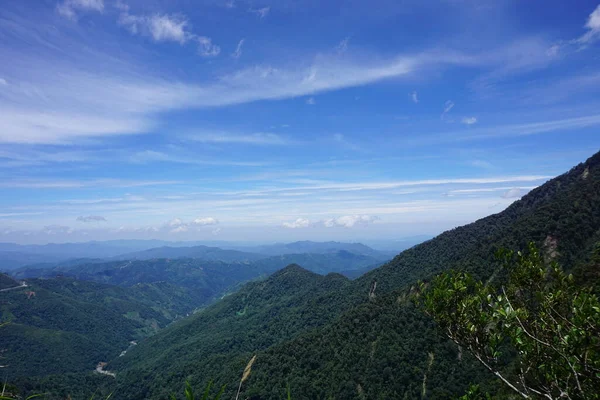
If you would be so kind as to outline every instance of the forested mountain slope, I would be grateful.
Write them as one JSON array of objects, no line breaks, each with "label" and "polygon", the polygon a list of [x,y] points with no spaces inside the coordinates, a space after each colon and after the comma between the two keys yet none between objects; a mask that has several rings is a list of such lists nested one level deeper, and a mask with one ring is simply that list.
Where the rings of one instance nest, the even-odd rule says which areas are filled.
[{"label": "forested mountain slope", "polygon": [[[28,286],[17,290],[0,292],[0,322],[9,322],[0,329],[0,341],[2,348],[1,365],[6,365],[3,371],[8,377],[45,375],[69,372],[92,371],[100,361],[107,361],[116,357],[130,345],[130,341],[140,339],[154,333],[172,321],[181,305],[177,303],[177,293],[169,288],[140,285],[134,288],[123,288],[90,282],[76,281],[72,279],[57,279],[39,280],[27,280]],[[156,296],[154,292],[160,292],[162,297]]]},{"label": "forested mountain slope", "polygon": [[549,255],[553,256],[567,269],[574,268],[588,260],[595,244],[600,238],[600,152],[596,154],[583,163],[573,168],[567,173],[557,177],[535,189],[503,211],[472,223],[446,232],[429,241],[402,252],[387,264],[363,276],[356,283],[366,288],[373,280],[377,281],[377,289],[379,293],[395,289],[451,268],[467,269],[481,277],[486,277],[494,272],[494,253],[499,248],[524,249],[532,240]]},{"label": "forested mountain slope", "polygon": [[5,289],[6,289],[20,285],[17,281],[5,274],[0,273],[0,290]]},{"label": "forested mountain slope", "polygon": [[[256,350],[267,348],[299,333],[321,326],[336,316],[337,312],[332,306],[340,302],[339,296],[350,281],[339,274],[317,275],[292,264],[275,273],[265,281],[249,283],[239,291],[200,313],[173,325],[173,329],[166,329],[163,334],[145,340],[141,352],[135,347],[127,356],[110,363],[109,368],[121,370],[123,366],[135,364],[136,368],[118,375],[119,381],[127,382],[125,387],[119,389],[119,397],[128,398],[165,397],[190,376],[197,383],[199,377],[215,375],[231,364],[241,368],[247,361],[243,355]],[[147,382],[142,376],[149,377]]]},{"label": "forested mountain slope", "polygon": [[[585,264],[590,259],[600,227],[600,155],[596,154],[586,162],[535,190],[500,213],[445,233],[432,240],[401,253],[394,260],[358,279],[326,294],[304,294],[303,303],[294,309],[291,326],[303,326],[307,328],[278,331],[276,340],[260,341],[262,332],[271,332],[279,320],[266,319],[248,320],[235,329],[228,321],[236,321],[232,309],[216,330],[200,323],[201,314],[188,321],[194,329],[178,325],[161,332],[112,365],[120,371],[119,388],[125,398],[146,389],[145,396],[156,397],[175,385],[178,379],[189,378],[200,384],[212,376],[222,383],[234,382],[244,363],[254,352],[259,350],[254,374],[247,383],[247,392],[250,398],[272,399],[281,398],[287,381],[294,383],[295,398],[413,398],[426,389],[429,398],[445,398],[462,393],[470,381],[491,379],[465,356],[463,364],[458,363],[459,354],[456,347],[440,339],[429,320],[407,300],[406,290],[419,279],[424,279],[449,268],[467,269],[483,277],[491,275],[498,269],[493,260],[495,250],[501,247],[521,249],[532,239],[544,248],[548,257],[554,257],[570,269]],[[210,362],[195,350],[196,337],[214,341],[231,334],[229,345],[211,350]],[[285,310],[289,304],[284,298],[271,295],[257,300]],[[317,304],[326,304],[324,317],[311,325],[315,317],[313,310]],[[223,312],[227,300],[204,312]],[[154,352],[173,356],[158,360],[152,356]],[[255,336],[243,347],[232,344]],[[140,384],[141,375],[148,379]],[[182,365],[176,360],[185,359]]]}]

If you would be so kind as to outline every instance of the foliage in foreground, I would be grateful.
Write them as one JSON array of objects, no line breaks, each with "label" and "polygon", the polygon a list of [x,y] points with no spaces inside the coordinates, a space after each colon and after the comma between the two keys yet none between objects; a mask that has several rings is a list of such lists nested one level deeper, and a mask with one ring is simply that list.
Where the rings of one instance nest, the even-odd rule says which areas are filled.
[{"label": "foliage in foreground", "polygon": [[[530,244],[528,254],[507,252],[502,252],[509,275],[508,282],[498,287],[475,280],[469,273],[453,271],[439,275],[429,285],[423,284],[423,305],[446,335],[458,345],[468,349],[483,365],[497,376],[504,384],[524,398],[571,399],[600,399],[600,302],[590,288],[583,288],[575,284],[571,275],[567,275],[556,263],[547,264],[534,245]],[[512,353],[516,357],[506,357]]]}]

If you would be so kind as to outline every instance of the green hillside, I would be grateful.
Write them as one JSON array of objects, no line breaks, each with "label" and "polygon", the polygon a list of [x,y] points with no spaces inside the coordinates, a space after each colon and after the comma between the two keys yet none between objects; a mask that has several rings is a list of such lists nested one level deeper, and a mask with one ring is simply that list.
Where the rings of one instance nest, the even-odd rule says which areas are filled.
[{"label": "green hillside", "polygon": [[18,285],[18,282],[12,278],[5,274],[0,273],[0,290],[5,289],[7,289]]},{"label": "green hillside", "polygon": [[124,288],[64,278],[60,279],[28,280],[28,287],[16,290],[0,292],[0,321],[9,323],[0,328],[0,338],[3,352],[0,364],[7,365],[4,371],[8,377],[37,376],[70,372],[92,371],[98,362],[112,360],[130,346],[130,341],[139,340],[166,326],[178,315],[183,315],[192,309],[182,304],[190,302],[189,298],[169,286],[139,285],[133,288]]}]

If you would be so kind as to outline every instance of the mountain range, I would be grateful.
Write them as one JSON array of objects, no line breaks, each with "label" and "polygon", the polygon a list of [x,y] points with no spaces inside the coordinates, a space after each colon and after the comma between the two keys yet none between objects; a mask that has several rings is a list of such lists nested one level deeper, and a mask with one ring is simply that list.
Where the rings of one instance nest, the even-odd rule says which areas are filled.
[{"label": "mountain range", "polygon": [[[495,376],[480,366],[469,354],[441,335],[432,321],[418,306],[416,284],[449,269],[468,271],[483,280],[502,280],[505,272],[493,254],[500,249],[521,250],[534,241],[547,259],[556,261],[573,274],[580,285],[598,285],[600,261],[600,157],[599,153],[566,173],[535,189],[503,211],[459,228],[455,228],[399,254],[390,261],[352,280],[336,272],[320,275],[303,268],[310,258],[304,254],[273,257],[285,263],[298,262],[281,269],[281,264],[266,262],[259,268],[259,261],[242,263],[261,277],[241,286],[229,286],[228,295],[187,317],[176,321],[141,340],[123,356],[111,358],[105,368],[117,376],[94,376],[92,372],[60,373],[40,378],[12,376],[11,381],[27,393],[48,392],[54,398],[63,398],[70,394],[112,393],[115,399],[160,399],[180,391],[186,381],[199,388],[212,379],[219,385],[228,384],[225,395],[233,398],[240,375],[248,361],[256,354],[251,376],[244,382],[243,399],[285,399],[288,384],[294,399],[397,399],[408,398],[447,399],[464,394],[470,383],[477,382],[484,389],[501,397],[504,393]],[[177,263],[191,263],[190,258],[175,260],[137,260],[126,266],[120,261],[104,264],[91,264],[73,269],[53,270],[78,279],[104,281],[132,289],[148,272],[147,264],[125,280],[122,270],[143,262],[157,263],[157,271],[167,271],[167,276],[180,276],[177,286],[184,284],[186,275],[177,271]],[[344,258],[347,252],[360,259],[370,255],[339,249],[325,252],[320,256]],[[126,334],[140,332],[145,322],[141,323]],[[312,247],[316,256],[316,248],[329,249],[327,244]],[[180,271],[194,270],[189,264]],[[266,247],[265,253],[281,245]],[[323,265],[334,265],[323,257]]]}]

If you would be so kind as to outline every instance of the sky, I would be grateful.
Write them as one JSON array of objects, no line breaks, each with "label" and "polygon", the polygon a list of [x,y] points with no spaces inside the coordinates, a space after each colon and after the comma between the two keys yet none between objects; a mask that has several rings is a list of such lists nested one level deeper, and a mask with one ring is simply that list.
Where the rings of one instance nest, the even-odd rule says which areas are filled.
[{"label": "sky", "polygon": [[5,0],[0,13],[0,242],[35,243],[120,239],[275,241],[390,239],[438,233],[500,211],[536,187],[596,153],[600,144],[600,4],[595,1],[419,0],[321,1],[313,0]]}]

